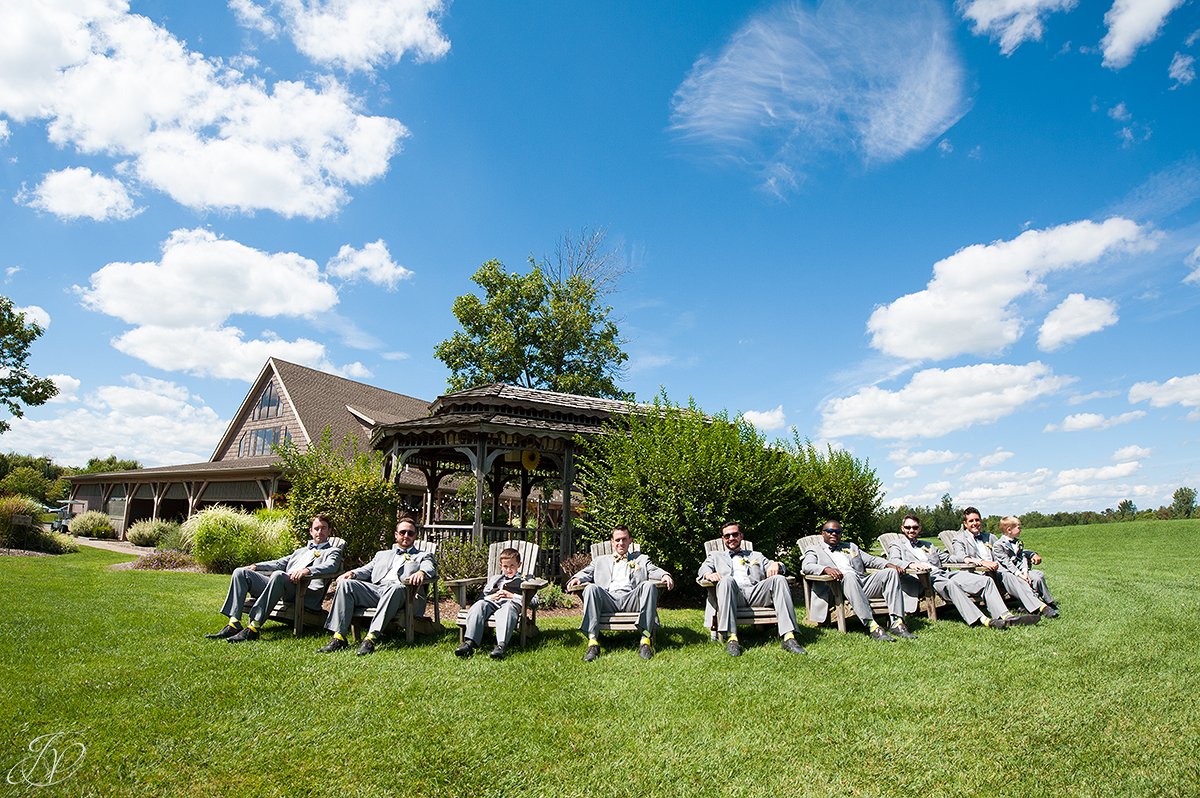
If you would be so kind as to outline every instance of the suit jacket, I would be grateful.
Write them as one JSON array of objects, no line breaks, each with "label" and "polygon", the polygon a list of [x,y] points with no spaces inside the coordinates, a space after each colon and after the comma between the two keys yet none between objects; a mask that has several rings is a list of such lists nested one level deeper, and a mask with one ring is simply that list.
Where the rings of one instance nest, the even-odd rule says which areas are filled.
[{"label": "suit jacket", "polygon": [[397,544],[390,549],[378,551],[371,562],[352,571],[352,578],[368,581],[380,585],[396,565],[398,560],[404,561],[399,574],[400,581],[420,570],[424,572],[428,580],[436,577],[436,565],[432,553],[419,551],[415,548],[402,552]]},{"label": "suit jacket", "polygon": [[[717,573],[723,578],[731,576],[734,564],[733,559],[735,555],[723,548],[709,553],[699,568],[697,574],[697,578],[702,580],[710,574]],[[749,551],[741,550],[736,556],[746,557],[751,583],[757,583],[766,578],[766,569],[773,561],[758,551]],[[779,563],[780,575],[786,572],[783,563]]]},{"label": "suit jacket", "polygon": [[[890,562],[905,568],[914,563],[927,563],[931,568],[931,573],[938,576],[949,576],[948,572],[944,569],[945,564],[950,561],[949,556],[940,548],[926,541],[918,540],[915,544],[911,542],[904,536],[889,545],[887,553]],[[924,560],[916,554],[919,551],[926,556]]]},{"label": "suit jacket", "polygon": [[[840,551],[848,556],[850,568],[860,576],[865,576],[867,568],[881,569],[887,567],[887,561],[882,558],[861,550],[855,543],[843,542],[838,547]],[[826,567],[841,569],[839,565],[833,560],[827,547],[822,541],[815,546],[807,550],[804,555],[802,563],[802,573],[810,575],[821,575]]]},{"label": "suit jacket", "polygon": [[651,562],[646,554],[638,552],[628,552],[623,561],[616,558],[614,554],[604,555],[595,559],[572,577],[584,584],[593,583],[608,590],[615,567],[628,567],[630,571],[630,585],[635,588],[645,581],[659,582],[669,574]]},{"label": "suit jacket", "polygon": [[255,571],[266,573],[280,570],[288,572],[308,567],[313,578],[307,589],[317,591],[324,591],[326,584],[324,577],[336,574],[341,570],[343,548],[327,541],[318,547],[311,544],[297,549],[291,554],[278,559],[255,563]]},{"label": "suit jacket", "polygon": [[[958,531],[953,540],[953,550],[950,554],[950,562],[965,564],[967,557],[975,558],[979,556],[976,550],[976,537],[963,527]],[[979,540],[989,552],[992,552],[996,538],[990,533],[982,531],[979,536]]]},{"label": "suit jacket", "polygon": [[1023,578],[1027,577],[1032,564],[1031,559],[1035,552],[1025,549],[1019,539],[1013,540],[1005,536],[1001,537],[994,541],[992,549],[994,559],[1000,566],[1001,570],[1007,571]]},{"label": "suit jacket", "polygon": [[[490,577],[485,584],[482,594],[482,598],[496,604],[500,604],[507,600],[519,606],[523,606],[523,594],[520,585],[530,576],[518,573],[509,579],[501,572]],[[515,594],[515,598],[509,599],[495,599],[491,596],[502,589]]]}]

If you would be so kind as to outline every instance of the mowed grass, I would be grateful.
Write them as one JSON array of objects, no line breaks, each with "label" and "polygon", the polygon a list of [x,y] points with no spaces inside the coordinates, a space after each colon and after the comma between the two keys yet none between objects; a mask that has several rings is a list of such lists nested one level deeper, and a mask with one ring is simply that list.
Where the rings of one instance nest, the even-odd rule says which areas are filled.
[{"label": "mowed grass", "polygon": [[88,749],[82,764],[62,782],[43,789],[0,782],[2,795],[189,796],[310,796],[342,794],[465,796],[701,795],[930,796],[1193,796],[1200,793],[1200,591],[1200,521],[1131,523],[1027,531],[1026,544],[1039,550],[1064,614],[1058,620],[999,633],[910,617],[918,641],[885,645],[828,628],[802,630],[807,658],[786,654],[768,631],[745,632],[746,655],[731,659],[700,630],[701,610],[665,610],[658,654],[650,663],[637,659],[634,635],[605,635],[601,660],[584,664],[577,617],[546,619],[537,644],[502,661],[454,658],[455,632],[408,646],[390,641],[371,657],[317,655],[324,634],[296,637],[273,623],[259,642],[235,646],[201,637],[217,628],[227,576],[110,570],[123,556],[92,549],[59,558],[0,558],[0,673],[0,765],[7,774],[38,735],[64,731]]}]

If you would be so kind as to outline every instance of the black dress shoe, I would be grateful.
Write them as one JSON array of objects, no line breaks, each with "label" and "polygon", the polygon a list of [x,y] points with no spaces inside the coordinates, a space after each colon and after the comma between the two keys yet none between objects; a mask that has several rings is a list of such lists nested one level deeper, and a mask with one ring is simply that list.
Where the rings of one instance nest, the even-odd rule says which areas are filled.
[{"label": "black dress shoe", "polygon": [[1007,628],[1008,623],[1007,618],[1001,617],[999,618],[990,619],[986,625],[987,628],[998,630],[1003,630]]},{"label": "black dress shoe", "polygon": [[742,652],[742,648],[738,640],[732,639],[726,643],[726,649],[729,655],[734,657],[741,656]]},{"label": "black dress shoe", "polygon": [[1033,614],[1011,614],[1006,616],[1002,619],[1008,626],[1019,625],[1036,625],[1040,620],[1040,616]]},{"label": "black dress shoe", "polygon": [[227,642],[234,643],[257,640],[260,634],[255,630],[249,627],[245,627],[236,633],[227,638]]},{"label": "black dress shoe", "polygon": [[474,645],[469,641],[465,641],[453,651],[455,655],[461,658],[468,658],[472,656],[474,652]]},{"label": "black dress shoe", "polygon": [[894,642],[897,640],[890,635],[880,626],[877,626],[870,630],[869,633],[870,638],[877,641],[886,642]]},{"label": "black dress shoe", "polygon": [[639,657],[644,660],[650,660],[653,656],[653,651],[650,645],[646,643],[642,643],[639,647]]},{"label": "black dress shoe", "polygon": [[361,643],[356,653],[357,656],[361,656],[373,654],[375,650],[375,642],[369,637],[365,637]]},{"label": "black dress shoe", "polygon": [[505,645],[497,644],[491,651],[489,654],[490,658],[495,659],[503,659],[507,653],[507,649]]},{"label": "black dress shoe", "polygon": [[582,660],[585,662],[591,662],[598,658],[600,654],[600,649],[598,645],[589,645],[586,650]]},{"label": "black dress shoe", "polygon": [[887,631],[892,636],[911,640],[916,639],[916,635],[911,633],[902,622],[897,622],[890,627]]},{"label": "black dress shoe", "polygon": [[225,639],[233,636],[241,631],[243,627],[238,621],[224,626],[219,632],[206,634],[205,637],[208,639]]},{"label": "black dress shoe", "polygon": [[1059,616],[1059,612],[1053,607],[1048,605],[1043,608],[1040,611],[1041,616],[1047,618],[1055,618]]},{"label": "black dress shoe", "polygon": [[343,638],[334,637],[323,647],[317,650],[320,653],[333,653],[348,648],[348,644]]},{"label": "black dress shoe", "polygon": [[786,651],[793,654],[807,654],[806,650],[794,639],[781,640],[781,647]]}]

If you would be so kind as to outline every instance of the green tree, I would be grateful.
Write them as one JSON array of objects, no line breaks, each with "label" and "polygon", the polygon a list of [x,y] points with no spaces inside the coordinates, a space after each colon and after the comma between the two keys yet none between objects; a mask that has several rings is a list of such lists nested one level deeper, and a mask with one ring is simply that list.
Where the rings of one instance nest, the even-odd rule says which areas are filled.
[{"label": "green tree", "polygon": [[39,470],[26,466],[20,466],[11,470],[0,482],[0,492],[5,494],[26,496],[38,502],[44,502],[51,483]]},{"label": "green tree", "polygon": [[687,407],[674,406],[662,393],[646,411],[612,421],[609,433],[580,440],[580,483],[587,515],[579,522],[592,540],[607,539],[614,524],[627,524],[643,549],[656,561],[675,574],[681,587],[692,585],[686,574],[695,569],[705,541],[718,536],[721,522],[736,518],[757,549],[772,553],[795,538],[797,519],[806,513],[805,498],[798,489],[789,453],[769,446],[751,425],[740,417],[730,420],[724,413],[708,418],[690,401]]},{"label": "green tree", "polygon": [[1184,519],[1193,517],[1196,509],[1196,505],[1197,493],[1195,489],[1188,487],[1180,487],[1173,493],[1173,500],[1170,510],[1171,518]]},{"label": "green tree", "polygon": [[800,520],[803,535],[813,534],[824,520],[833,519],[842,521],[845,537],[864,546],[872,542],[877,533],[875,520],[883,498],[881,483],[868,461],[855,458],[851,453],[828,446],[823,452],[811,442],[795,433],[788,449],[799,488],[807,498],[807,512]]},{"label": "green tree", "polygon": [[319,513],[325,513],[333,523],[334,533],[347,541],[344,558],[348,564],[366,562],[380,547],[391,544],[400,498],[394,484],[382,477],[383,454],[375,451],[361,452],[357,439],[348,434],[340,448],[334,446],[330,427],[326,427],[321,437],[302,452],[290,439],[276,447],[284,476],[292,485],[287,497],[296,541],[307,541],[310,518]]},{"label": "green tree", "polygon": [[603,250],[603,233],[586,234],[578,241],[567,235],[561,240],[555,257],[538,262],[532,256],[527,274],[510,273],[499,260],[490,260],[481,265],[471,279],[484,291],[482,298],[473,293],[458,296],[451,309],[462,329],[437,345],[433,353],[450,368],[449,388],[455,391],[495,382],[589,396],[632,398],[616,385],[628,358],[606,300],[622,270],[612,254]]},{"label": "green tree", "polygon": [[[57,388],[50,379],[35,377],[26,366],[30,344],[44,333],[41,326],[33,321],[27,321],[24,314],[17,311],[9,297],[0,296],[0,405],[15,417],[23,417],[23,406],[39,406],[57,394]],[[9,429],[11,425],[8,420],[0,418],[0,434]]]},{"label": "green tree", "polygon": [[88,460],[86,465],[78,472],[86,474],[138,470],[142,468],[139,461],[132,459],[120,459],[113,453],[106,458],[93,457]]},{"label": "green tree", "polygon": [[1134,502],[1130,499],[1124,499],[1117,505],[1116,514],[1118,520],[1131,520],[1135,518],[1137,513],[1137,508]]}]

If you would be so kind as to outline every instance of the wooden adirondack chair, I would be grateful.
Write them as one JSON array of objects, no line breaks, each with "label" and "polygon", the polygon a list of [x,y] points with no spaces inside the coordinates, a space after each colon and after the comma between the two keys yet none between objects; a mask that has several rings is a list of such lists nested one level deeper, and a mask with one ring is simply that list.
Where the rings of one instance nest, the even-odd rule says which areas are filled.
[{"label": "wooden adirondack chair", "polygon": [[[756,607],[738,606],[736,620],[739,625],[777,625],[778,619],[773,607]],[[697,584],[706,589],[706,597],[704,621],[705,628],[709,630],[711,639],[716,641],[719,636],[717,630],[717,609],[716,586],[707,580],[697,577]],[[704,548],[705,558],[712,553],[724,550],[724,541],[720,538],[705,541]],[[753,552],[753,542],[743,539],[742,548]],[[794,577],[788,575],[787,579],[790,584],[794,584]]]},{"label": "wooden adirondack chair", "polygon": [[[638,613],[634,612],[616,612],[601,615],[599,627],[600,631],[637,631]],[[611,541],[606,540],[591,545],[590,552],[592,560],[605,556],[613,556],[613,547]],[[636,543],[630,543],[629,552],[634,553],[639,552],[641,547]],[[659,624],[657,612],[654,625],[656,629],[651,631],[652,637]],[[582,593],[583,586],[569,590],[574,593]],[[665,583],[660,582],[659,587],[665,587]]]},{"label": "wooden adirondack chair", "polygon": [[[288,602],[280,601],[268,612],[267,619],[293,625],[293,635],[301,635],[306,625],[320,628],[324,626],[329,613],[323,607],[319,609],[310,609],[306,607],[303,598],[312,579],[307,578],[296,582],[296,596],[301,598],[301,601]],[[338,573],[325,578],[325,589],[322,601],[328,599]],[[329,537],[331,547],[344,549],[346,541],[339,537]],[[255,597],[247,597],[243,607],[244,612],[249,611],[255,601]]]},{"label": "wooden adirondack chair", "polygon": [[[845,599],[841,581],[827,575],[814,575],[803,574],[804,593],[806,608],[812,608],[812,596],[818,585],[823,585],[833,595],[830,602],[829,619],[836,624],[840,632],[847,633],[846,622],[848,618],[857,617],[853,609]],[[806,552],[822,542],[821,534],[814,534],[800,538],[798,544],[802,552]],[[881,598],[871,599],[872,612],[876,615],[889,616],[888,607]],[[810,621],[816,622],[809,610],[808,615]]]},{"label": "wooden adirondack chair", "polygon": [[[435,600],[426,602],[426,610],[432,604],[434,617],[432,621],[424,615],[415,616],[414,602],[406,601],[404,610],[396,615],[388,626],[389,630],[398,627],[405,629],[405,641],[412,644],[418,631],[422,634],[436,634],[443,630],[440,620],[440,608],[436,599],[438,595],[438,578],[436,576],[417,589],[420,594],[427,597],[432,595]],[[356,640],[360,640],[376,613],[376,608],[361,608],[353,617],[351,630]],[[413,544],[419,551],[431,553],[436,557],[438,543],[416,539]]]},{"label": "wooden adirondack chair", "polygon": [[[933,590],[929,573],[907,569],[902,580],[902,589],[908,596],[912,596],[915,588],[918,612],[924,611],[930,620],[937,620],[937,607],[945,606],[947,602]],[[888,547],[903,535],[897,533],[885,533],[877,537],[877,542],[882,552],[881,556],[888,560]]]},{"label": "wooden adirondack chair", "polygon": [[[513,548],[519,552],[521,559],[521,570],[529,577],[521,583],[524,610],[518,623],[518,641],[523,647],[526,641],[539,633],[536,623],[537,605],[537,591],[548,584],[547,580],[535,577],[541,547],[531,542],[522,540],[506,540],[489,545],[487,572],[488,576],[446,580],[445,584],[455,589],[457,601],[460,607],[456,620],[459,630],[459,640],[463,642],[469,608],[467,594],[469,589],[483,586],[491,575],[500,573],[499,555],[504,549]],[[495,628],[494,618],[488,618],[488,628]]]}]

